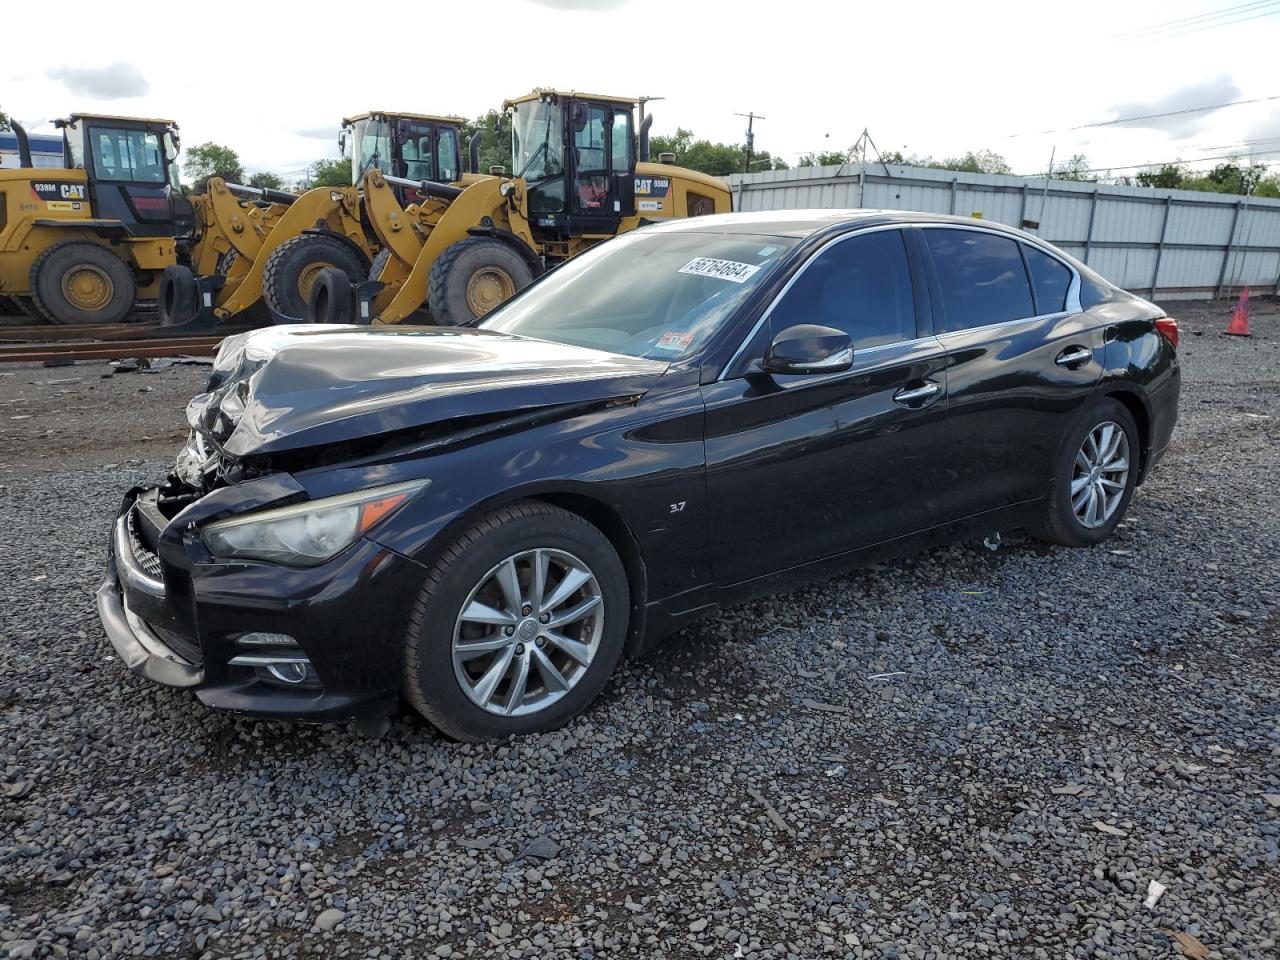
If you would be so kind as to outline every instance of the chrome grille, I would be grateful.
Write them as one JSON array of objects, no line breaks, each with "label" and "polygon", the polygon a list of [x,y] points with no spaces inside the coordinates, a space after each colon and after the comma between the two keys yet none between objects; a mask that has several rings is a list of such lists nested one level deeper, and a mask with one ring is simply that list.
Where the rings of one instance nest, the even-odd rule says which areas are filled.
[{"label": "chrome grille", "polygon": [[130,509],[126,515],[126,527],[133,558],[137,564],[147,576],[157,581],[162,581],[162,568],[158,555],[147,547],[139,534],[137,529],[134,509]]}]

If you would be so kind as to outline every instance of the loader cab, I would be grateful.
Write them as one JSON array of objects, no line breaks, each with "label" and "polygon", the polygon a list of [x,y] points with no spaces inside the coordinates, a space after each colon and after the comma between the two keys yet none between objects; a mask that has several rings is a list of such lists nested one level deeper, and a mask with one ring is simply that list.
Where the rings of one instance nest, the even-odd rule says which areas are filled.
[{"label": "loader cab", "polygon": [[[463,172],[459,130],[463,120],[458,117],[372,112],[344,119],[338,145],[344,154],[351,149],[353,185],[359,186],[368,170],[377,169],[388,175],[419,181],[426,180],[447,183],[458,182]],[[403,205],[426,198],[416,190],[396,186],[397,195]]]},{"label": "loader cab", "polygon": [[544,237],[562,239],[572,236],[613,235],[624,217],[635,215],[635,170],[634,99],[543,90],[505,104],[511,121],[514,175],[525,182],[531,223]]},{"label": "loader cab", "polygon": [[180,147],[178,124],[165,120],[75,114],[54,123],[63,130],[64,166],[85,171],[87,196],[69,200],[89,201],[95,219],[119,221],[129,235],[136,237],[172,237],[188,234],[193,227],[194,211],[181,186],[177,159]]}]

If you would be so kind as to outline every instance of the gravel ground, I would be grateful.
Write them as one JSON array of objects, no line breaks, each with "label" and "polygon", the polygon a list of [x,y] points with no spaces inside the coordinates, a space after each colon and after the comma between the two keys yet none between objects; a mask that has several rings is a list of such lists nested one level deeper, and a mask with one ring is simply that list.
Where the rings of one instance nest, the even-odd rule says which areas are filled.
[{"label": "gravel ground", "polygon": [[[965,543],[740,607],[685,631],[644,661],[624,666],[598,705],[564,731],[495,746],[452,745],[408,715],[376,742],[346,729],[234,720],[129,675],[111,655],[92,608],[111,512],[125,486],[160,476],[177,444],[181,406],[202,374],[186,368],[100,379],[105,367],[8,369],[0,381],[0,574],[0,953],[24,956],[299,957],[1068,957],[1280,957],[1280,308],[1255,301],[1253,340],[1220,338],[1227,307],[1173,304],[1184,323],[1185,388],[1177,442],[1112,543],[1094,550],[1048,549],[1013,535],[997,553]],[[1167,888],[1153,908],[1142,905],[1153,881]]]}]

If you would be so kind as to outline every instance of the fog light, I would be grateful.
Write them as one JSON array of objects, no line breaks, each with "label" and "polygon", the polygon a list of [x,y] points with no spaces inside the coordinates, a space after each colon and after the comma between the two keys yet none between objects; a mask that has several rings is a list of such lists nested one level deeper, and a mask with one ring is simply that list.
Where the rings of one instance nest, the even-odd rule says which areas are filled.
[{"label": "fog light", "polygon": [[256,679],[268,683],[292,687],[301,686],[318,688],[322,685],[319,676],[304,653],[297,649],[284,649],[278,648],[242,654],[232,657],[228,666],[253,668]]},{"label": "fog light", "polygon": [[274,663],[265,667],[267,673],[284,684],[299,684],[306,681],[309,670],[309,666],[306,662],[298,661]]}]

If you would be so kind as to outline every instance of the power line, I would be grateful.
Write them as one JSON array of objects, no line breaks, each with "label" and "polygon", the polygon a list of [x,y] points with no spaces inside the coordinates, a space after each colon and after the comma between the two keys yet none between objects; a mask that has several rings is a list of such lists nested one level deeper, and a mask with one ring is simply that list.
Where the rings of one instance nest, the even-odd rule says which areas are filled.
[{"label": "power line", "polygon": [[1151,25],[1113,35],[1110,39],[1120,42],[1127,42],[1149,38],[1166,31],[1177,31],[1190,28],[1203,29],[1222,24],[1212,22],[1257,12],[1277,5],[1277,0],[1254,0],[1252,2]]},{"label": "power line", "polygon": [[[1277,14],[1280,10],[1272,9],[1266,9],[1249,16],[1244,16],[1229,20],[1207,24],[1203,26],[1165,34],[1149,38],[1149,40],[1162,40],[1175,39],[1218,27],[1236,25]],[[1136,43],[1144,41],[1133,41]]]},{"label": "power line", "polygon": [[[1242,155],[1238,154],[1226,154],[1217,156],[1196,158],[1189,160],[1184,158],[1124,165],[1112,165],[1073,171],[1080,174],[1091,173],[1106,173],[1117,170],[1123,170],[1149,168],[1157,168],[1174,164],[1187,164],[1207,162],[1217,160],[1249,160],[1266,155],[1280,153],[1280,148]],[[1040,173],[1019,175],[1027,179],[1039,179],[1046,176],[1045,171]],[[1263,165],[1268,166],[1274,165],[1280,161],[1264,161]]]},{"label": "power line", "polygon": [[1104,121],[1098,121],[1065,128],[1059,128],[1005,135],[1005,138],[1013,138],[1075,131],[1116,125],[1146,120],[1166,118],[1239,106],[1280,100],[1280,94],[1271,96],[1186,108],[1158,113],[1116,118]]}]

